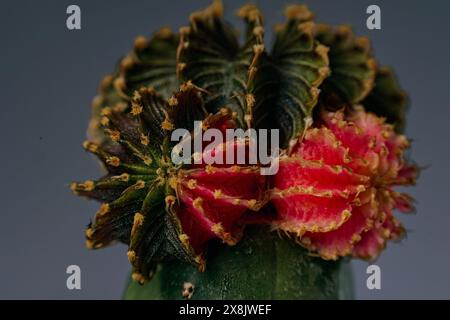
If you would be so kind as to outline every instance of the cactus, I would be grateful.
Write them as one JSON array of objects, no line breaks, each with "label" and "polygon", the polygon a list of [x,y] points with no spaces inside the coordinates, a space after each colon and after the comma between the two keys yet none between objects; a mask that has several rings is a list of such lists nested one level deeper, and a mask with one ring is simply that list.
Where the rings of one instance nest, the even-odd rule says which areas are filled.
[{"label": "cactus", "polygon": [[[356,122],[369,139],[384,132],[391,138],[380,141],[386,149],[397,152],[397,158],[385,160],[403,180],[388,183],[413,183],[417,171],[412,167],[402,167],[402,152],[406,145],[387,146],[403,128],[407,99],[389,68],[377,67],[367,38],[354,36],[348,26],[334,27],[315,23],[311,12],[303,5],[290,5],[285,10],[286,22],[276,26],[274,44],[270,50],[265,47],[263,16],[255,5],[246,5],[236,12],[246,25],[242,40],[234,28],[224,20],[222,2],[214,1],[208,8],[190,15],[188,26],[180,28],[178,35],[164,27],[150,39],[138,37],[131,52],[122,59],[114,73],[105,77],[94,100],[85,149],[99,158],[106,172],[100,179],[71,183],[74,194],[101,201],[101,207],[85,231],[87,248],[98,249],[118,241],[128,246],[127,255],[133,269],[125,298],[331,298],[348,297],[348,284],[342,283],[340,274],[348,273],[340,257],[357,252],[360,257],[373,258],[380,250],[370,251],[372,243],[355,249],[355,244],[369,228],[360,224],[349,234],[337,228],[358,215],[351,212],[358,195],[370,187],[369,179],[377,181],[379,174],[363,176],[364,168],[349,177],[335,177],[322,173],[324,178],[343,180],[339,190],[328,187],[321,191],[338,195],[327,199],[327,205],[317,203],[317,210],[307,219],[297,212],[312,204],[285,197],[292,186],[297,192],[314,189],[320,177],[308,172],[308,178],[301,178],[302,170],[295,156],[313,152],[306,161],[319,161],[336,152],[327,165],[346,165],[346,146],[356,155],[365,158],[346,144],[337,128],[331,142],[332,121],[342,121],[351,126]],[[202,121],[202,129],[279,129],[282,152],[280,173],[273,177],[261,176],[258,165],[248,163],[228,165],[194,165],[173,163],[170,156],[176,144],[169,139],[173,130],[183,128],[195,133],[194,121]],[[241,141],[231,140],[198,155],[202,160],[213,154],[224,156],[229,148],[237,148]],[[396,202],[388,208],[410,209],[410,197],[388,189],[392,197],[382,203]],[[377,231],[390,229],[392,238],[397,230],[393,215]],[[367,126],[370,119],[379,125],[377,133]],[[349,235],[350,240],[333,237],[333,232]],[[343,209],[330,218],[329,207]]]},{"label": "cactus", "polygon": [[280,160],[280,169],[275,178],[272,199],[280,218],[272,223],[274,227],[299,235],[303,246],[327,260],[335,260],[339,257],[350,255],[371,260],[376,259],[388,240],[398,240],[406,233],[400,222],[393,214],[394,208],[406,213],[413,211],[412,199],[406,194],[395,191],[393,187],[401,185],[406,186],[414,183],[418,172],[415,166],[407,163],[404,158],[404,152],[409,146],[409,142],[404,136],[395,134],[392,126],[385,124],[384,120],[370,113],[366,113],[360,106],[355,111],[345,117],[343,111],[329,112],[321,117],[324,122],[324,126],[308,129],[301,142],[295,145],[290,155]]}]

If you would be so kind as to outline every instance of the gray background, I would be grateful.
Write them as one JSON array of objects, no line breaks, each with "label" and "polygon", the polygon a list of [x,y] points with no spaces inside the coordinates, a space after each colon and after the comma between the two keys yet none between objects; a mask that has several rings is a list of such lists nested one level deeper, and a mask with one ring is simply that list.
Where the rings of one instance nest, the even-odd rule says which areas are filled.
[{"label": "gray background", "polygon": [[[57,298],[68,299],[91,298],[120,298],[129,270],[125,246],[119,245],[95,252],[84,249],[83,228],[97,209],[97,204],[73,196],[68,189],[69,181],[99,176],[97,162],[81,149],[90,110],[90,103],[101,76],[111,71],[118,58],[129,50],[135,35],[147,35],[164,24],[176,29],[185,24],[189,13],[206,5],[210,1],[163,0],[109,1],[1,1],[0,6],[0,74],[1,78],[0,135],[0,182],[1,217],[0,224],[0,298]],[[412,156],[420,165],[431,165],[423,174],[417,187],[409,191],[417,198],[417,214],[401,217],[410,231],[408,238],[400,245],[391,244],[378,261],[382,271],[382,291],[369,291],[365,285],[367,262],[354,262],[355,284],[358,298],[450,298],[449,208],[449,103],[450,45],[448,22],[449,1],[331,1],[306,1],[317,15],[319,21],[352,24],[358,34],[371,36],[379,62],[395,66],[403,87],[409,92],[413,104],[408,116],[407,134],[414,139]],[[365,10],[372,2],[382,7],[382,31],[368,31],[365,26]],[[280,21],[285,1],[257,1],[265,13],[267,25]],[[73,3],[80,5],[82,12],[82,31],[67,31],[65,23],[67,6]],[[82,268],[82,291],[66,290],[66,266],[76,264]],[[232,11],[245,1],[225,1],[228,16],[234,21]]]}]

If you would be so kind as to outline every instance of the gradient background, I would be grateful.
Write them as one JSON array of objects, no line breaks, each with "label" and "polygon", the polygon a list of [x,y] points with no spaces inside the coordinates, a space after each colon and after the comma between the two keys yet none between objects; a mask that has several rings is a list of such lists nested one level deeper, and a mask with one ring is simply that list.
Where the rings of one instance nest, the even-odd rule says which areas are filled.
[{"label": "gradient background", "polygon": [[[2,140],[0,156],[0,298],[57,298],[68,299],[91,298],[120,298],[127,279],[129,269],[125,246],[119,245],[95,252],[84,249],[84,227],[98,208],[97,203],[72,196],[68,186],[71,180],[98,177],[100,172],[96,161],[81,149],[90,112],[90,103],[98,83],[104,74],[111,72],[117,60],[131,48],[133,38],[141,34],[148,35],[163,25],[169,25],[176,29],[185,24],[189,13],[206,5],[209,1],[164,0],[104,1],[95,0],[56,1],[1,1],[0,37],[1,45],[0,73],[1,77],[0,136]],[[450,2],[446,1],[330,1],[305,1],[316,14],[319,22],[352,24],[357,33],[371,37],[379,63],[394,66],[404,88],[409,92],[412,104],[408,117],[407,133],[413,140],[412,157],[421,165],[431,165],[423,173],[418,186],[410,191],[417,198],[417,214],[401,217],[409,231],[408,238],[400,244],[391,244],[377,262],[382,272],[382,289],[370,291],[366,287],[366,262],[354,262],[354,269],[357,298],[371,299],[388,298],[450,298],[449,204],[450,200],[449,166],[450,156],[448,137],[450,111],[449,106],[450,44],[448,30]],[[286,1],[257,1],[266,17],[266,26],[282,20],[282,10]],[[82,12],[82,31],[69,31],[66,27],[66,9],[69,4],[79,4]],[[82,272],[82,290],[69,291],[66,287],[66,267],[72,264],[80,265]],[[366,30],[366,7],[377,3],[382,9],[382,30]],[[234,22],[233,10],[245,1],[224,0],[228,17]],[[271,27],[267,27],[266,39],[271,40]]]}]

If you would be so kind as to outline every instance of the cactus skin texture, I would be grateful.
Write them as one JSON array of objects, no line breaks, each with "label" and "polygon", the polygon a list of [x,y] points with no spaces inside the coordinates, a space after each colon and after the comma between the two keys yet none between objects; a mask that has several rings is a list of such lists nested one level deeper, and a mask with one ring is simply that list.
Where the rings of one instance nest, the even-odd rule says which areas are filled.
[{"label": "cactus skin texture", "polygon": [[[101,81],[98,95],[94,98],[85,149],[100,159],[105,173],[100,179],[71,183],[73,193],[102,203],[92,222],[86,227],[87,248],[96,249],[118,242],[128,245],[127,256],[132,266],[131,279],[124,298],[153,299],[215,299],[350,298],[352,289],[346,255],[373,259],[384,246],[385,240],[400,236],[402,229],[390,213],[394,207],[406,212],[412,208],[410,198],[389,188],[377,189],[380,175],[359,172],[352,174],[329,172],[329,184],[343,182],[338,186],[324,188],[321,201],[314,199],[307,205],[325,209],[308,218],[296,214],[303,202],[285,197],[291,186],[297,191],[311,192],[320,176],[296,180],[294,176],[308,141],[316,142],[318,152],[309,159],[320,162],[339,148],[340,140],[328,149],[327,114],[345,121],[357,113],[367,115],[393,137],[403,130],[408,99],[399,86],[391,68],[377,66],[367,37],[356,37],[348,26],[332,26],[315,23],[313,15],[305,5],[286,6],[284,23],[276,26],[272,49],[265,46],[263,15],[255,5],[245,5],[236,12],[246,25],[242,37],[223,17],[223,5],[215,0],[207,9],[190,14],[189,24],[175,33],[164,27],[150,38],[136,37],[132,51],[121,60],[115,71]],[[281,172],[274,177],[261,176],[258,165],[185,165],[171,163],[171,151],[175,144],[169,140],[174,129],[182,128],[194,132],[193,122],[203,120],[203,129],[214,128],[222,131],[232,128],[280,129]],[[381,202],[382,192],[375,191],[378,205],[384,205],[387,213],[380,219],[370,216],[370,221],[382,238],[363,236],[370,230],[358,223],[359,233],[352,233],[339,247],[334,241],[340,237],[321,237],[350,221],[353,207],[364,189],[387,191],[390,195]],[[413,184],[417,171],[414,166],[394,169],[403,177],[389,180],[392,184]],[[229,148],[236,148],[241,141],[231,140],[199,155],[204,159],[213,153],[225,155]],[[389,159],[389,165],[401,158],[402,154]],[[406,145],[391,149],[401,154]],[[379,133],[361,126],[377,137]],[[330,208],[337,208],[341,214],[334,214]],[[355,249],[356,238],[362,245]],[[291,177],[293,186],[285,185]]]}]

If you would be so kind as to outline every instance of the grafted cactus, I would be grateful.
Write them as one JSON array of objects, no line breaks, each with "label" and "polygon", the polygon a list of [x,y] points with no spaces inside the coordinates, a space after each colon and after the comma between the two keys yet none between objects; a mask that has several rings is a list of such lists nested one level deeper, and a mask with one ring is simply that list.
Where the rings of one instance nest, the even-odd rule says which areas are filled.
[{"label": "grafted cactus", "polygon": [[[93,102],[92,118],[84,148],[100,159],[106,172],[99,180],[74,183],[70,186],[76,194],[103,202],[86,231],[87,247],[97,249],[118,241],[128,245],[128,258],[133,267],[132,279],[143,286],[131,283],[126,298],[347,298],[348,282],[342,282],[342,256],[350,254],[363,233],[371,231],[373,223],[368,221],[335,246],[333,234],[352,216],[357,217],[359,194],[371,185],[370,178],[380,182],[378,171],[360,173],[360,184],[353,189],[351,180],[340,186],[346,190],[334,190],[326,180],[324,192],[312,192],[318,185],[312,176],[303,179],[301,166],[287,170],[288,164],[300,162],[296,157],[322,165],[358,167],[341,155],[330,156],[331,149],[336,148],[345,153],[349,150],[363,158],[365,153],[353,145],[345,145],[346,139],[337,128],[333,144],[326,139],[329,117],[353,127],[352,119],[366,119],[365,110],[377,114],[368,116],[396,140],[392,126],[400,133],[403,127],[406,99],[389,68],[377,68],[367,37],[355,37],[348,26],[334,27],[315,23],[311,12],[303,4],[286,7],[286,22],[276,26],[273,48],[265,46],[263,16],[255,5],[246,5],[236,12],[246,25],[243,36],[223,19],[223,8],[220,1],[214,1],[211,6],[190,16],[188,25],[175,34],[165,27],[150,38],[138,37],[131,52],[122,59],[116,71],[102,80],[99,93]],[[276,177],[260,175],[260,165],[247,162],[224,165],[173,163],[171,156],[175,144],[170,138],[173,130],[182,128],[195,133],[194,121],[202,121],[202,130],[213,128],[223,132],[229,129],[278,129],[280,133],[281,163],[285,165]],[[385,147],[372,150],[370,155],[385,157],[394,170],[390,182],[394,184],[403,163],[402,152],[407,143],[395,149],[384,139]],[[222,156],[242,144],[248,152],[248,140],[224,140],[214,149],[193,156],[205,159],[212,154]],[[390,190],[397,203],[389,208],[410,208],[410,198]],[[363,121],[358,120],[368,141],[379,134]],[[403,176],[402,184],[411,184],[417,175],[413,166]],[[333,217],[329,209],[343,204],[345,216]],[[299,245],[322,257],[332,262],[309,256]],[[395,160],[380,150],[395,150]],[[370,249],[370,254],[358,256],[372,258],[380,252]],[[183,294],[183,282],[189,283],[189,294]],[[325,199],[303,201],[309,197],[329,197]],[[312,213],[304,208],[315,207],[311,203],[318,204]],[[308,150],[308,140],[316,144]],[[272,234],[268,225],[279,232]],[[377,211],[377,220],[384,216]],[[310,239],[319,239],[313,246]],[[328,194],[340,196],[336,200]],[[288,197],[295,193],[292,202]],[[388,124],[378,117],[385,117]]]}]

